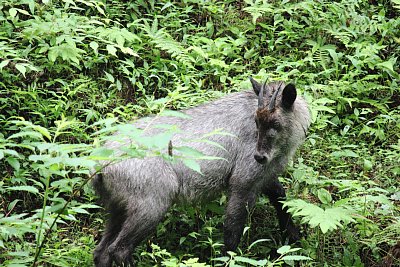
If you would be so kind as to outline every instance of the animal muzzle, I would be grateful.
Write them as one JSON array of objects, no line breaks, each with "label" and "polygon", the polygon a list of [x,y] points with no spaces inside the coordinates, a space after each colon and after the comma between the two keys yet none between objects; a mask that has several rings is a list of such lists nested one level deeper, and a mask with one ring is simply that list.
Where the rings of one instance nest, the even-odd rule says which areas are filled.
[{"label": "animal muzzle", "polygon": [[266,153],[259,153],[257,150],[254,155],[255,160],[259,163],[262,164],[263,164],[267,163],[268,159],[268,157]]}]

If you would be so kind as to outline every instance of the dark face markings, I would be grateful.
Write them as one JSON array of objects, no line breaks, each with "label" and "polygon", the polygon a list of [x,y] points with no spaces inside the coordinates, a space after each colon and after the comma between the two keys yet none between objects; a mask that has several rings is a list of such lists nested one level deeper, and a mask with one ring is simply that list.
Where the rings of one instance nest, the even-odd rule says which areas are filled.
[{"label": "dark face markings", "polygon": [[[257,143],[254,156],[259,163],[263,164],[273,159],[273,157],[279,153],[280,148],[284,147],[285,138],[287,138],[285,129],[287,126],[284,120],[287,109],[292,106],[293,102],[287,101],[288,96],[292,96],[287,92],[291,87],[285,91],[286,87],[282,81],[277,83],[272,83],[266,87],[265,85],[257,87],[255,91],[258,96],[258,108],[255,114],[255,121],[257,132]],[[288,102],[286,106],[282,105],[284,100]],[[295,99],[295,94],[293,94],[293,100]]]},{"label": "dark face markings", "polygon": [[[256,112],[255,119],[258,134],[257,135],[257,142],[256,153],[258,158],[267,158],[271,151],[273,144],[275,143],[280,131],[281,131],[282,127],[281,123],[279,122],[277,118],[279,115],[277,110],[269,111],[265,109],[261,109]],[[258,160],[260,163],[266,161]]]},{"label": "dark face markings", "polygon": [[268,112],[268,114],[264,114],[264,112],[263,112],[259,114],[257,113],[255,117],[255,121],[258,131],[274,130],[278,132],[282,129],[282,125],[281,124],[276,118],[277,117],[276,114]]}]

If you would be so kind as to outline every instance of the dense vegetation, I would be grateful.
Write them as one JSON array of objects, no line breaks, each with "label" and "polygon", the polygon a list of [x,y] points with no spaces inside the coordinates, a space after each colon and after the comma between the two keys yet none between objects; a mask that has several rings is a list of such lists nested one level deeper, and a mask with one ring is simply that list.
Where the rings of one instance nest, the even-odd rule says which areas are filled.
[{"label": "dense vegetation", "polygon": [[[140,266],[269,266],[301,260],[300,266],[389,266],[400,263],[390,256],[399,249],[400,225],[400,91],[399,87],[400,25],[400,0],[303,1],[231,0],[224,1],[84,0],[7,0],[0,3],[0,266],[93,266],[92,252],[103,228],[105,215],[96,204],[88,173],[97,160],[106,157],[105,152],[96,148],[102,139],[115,129],[115,125],[146,115],[191,107],[234,91],[251,88],[247,78],[294,81],[310,104],[313,117],[313,124],[307,140],[281,179],[288,191],[287,207],[304,229],[305,237],[290,248],[280,241],[274,213],[265,198],[260,198],[247,227],[239,250],[224,258],[221,253],[223,211],[226,195],[206,206],[173,208],[158,229],[156,235],[137,249],[134,255]],[[155,153],[163,157],[164,148],[150,142],[141,145],[141,153]],[[188,163],[194,170],[197,164],[191,159]]]}]

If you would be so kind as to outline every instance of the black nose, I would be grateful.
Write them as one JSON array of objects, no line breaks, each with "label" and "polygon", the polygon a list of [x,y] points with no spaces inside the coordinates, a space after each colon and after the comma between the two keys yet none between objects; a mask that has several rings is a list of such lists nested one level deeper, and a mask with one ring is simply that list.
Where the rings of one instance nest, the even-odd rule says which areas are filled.
[{"label": "black nose", "polygon": [[254,156],[255,160],[259,163],[262,164],[266,163],[267,159],[268,158],[264,155],[262,155],[258,153],[257,152]]}]

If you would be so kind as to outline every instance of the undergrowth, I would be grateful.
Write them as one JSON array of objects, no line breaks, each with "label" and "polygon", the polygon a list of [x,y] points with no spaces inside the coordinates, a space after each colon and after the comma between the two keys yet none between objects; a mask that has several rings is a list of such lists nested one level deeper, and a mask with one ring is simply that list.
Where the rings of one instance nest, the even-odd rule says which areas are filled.
[{"label": "undergrowth", "polygon": [[[8,266],[93,266],[92,252],[101,235],[104,224],[105,215],[97,205],[88,177],[97,160],[107,156],[105,151],[97,150],[99,142],[115,128],[115,122],[127,122],[146,115],[188,108],[232,92],[250,88],[249,78],[294,81],[309,103],[313,117],[313,123],[306,142],[281,179],[288,191],[288,200],[285,204],[303,229],[304,237],[295,247],[288,247],[279,236],[274,213],[265,198],[261,196],[248,221],[238,252],[222,256],[222,218],[226,196],[206,205],[195,207],[173,207],[153,237],[139,246],[134,255],[139,266],[277,266],[284,264],[306,266],[376,266],[382,262],[399,264],[399,259],[391,258],[400,235],[400,92],[399,88],[400,24],[400,4],[399,0],[303,1],[248,0],[236,1],[203,1],[41,0],[0,1],[0,265]],[[142,153],[147,153],[154,144],[144,144]]]}]

